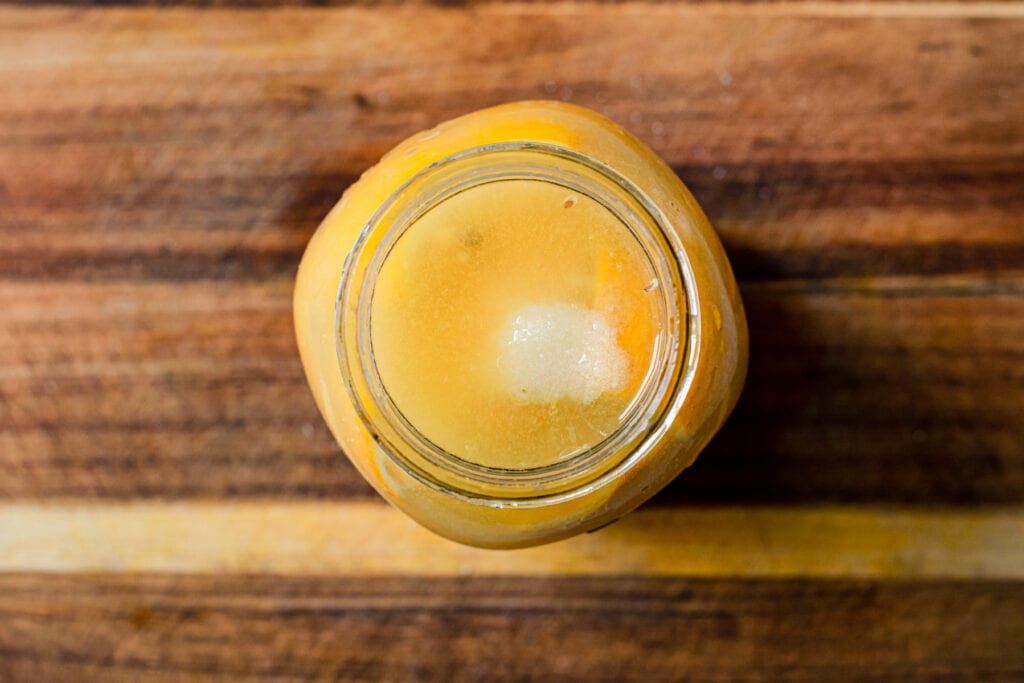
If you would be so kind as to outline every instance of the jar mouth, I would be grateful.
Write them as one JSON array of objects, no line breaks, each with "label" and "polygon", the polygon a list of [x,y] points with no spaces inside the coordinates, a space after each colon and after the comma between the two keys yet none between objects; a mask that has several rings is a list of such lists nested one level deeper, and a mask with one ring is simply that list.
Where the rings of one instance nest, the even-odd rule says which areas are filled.
[{"label": "jar mouth", "polygon": [[[417,173],[388,197],[364,226],[343,267],[336,303],[337,354],[346,388],[366,429],[387,458],[428,487],[461,499],[495,507],[534,507],[571,499],[598,488],[632,467],[657,443],[681,406],[696,364],[698,311],[692,268],[674,230],[668,228],[667,219],[641,190],[620,174],[593,158],[560,146],[530,142],[510,142],[471,148],[442,159]],[[566,458],[536,466],[519,468],[489,466],[449,452],[424,435],[398,407],[382,379],[374,349],[371,323],[377,279],[395,245],[425,214],[453,197],[472,188],[509,180],[534,180],[553,184],[594,200],[611,213],[632,233],[655,274],[661,331],[655,339],[647,371],[614,430],[598,442]]]}]

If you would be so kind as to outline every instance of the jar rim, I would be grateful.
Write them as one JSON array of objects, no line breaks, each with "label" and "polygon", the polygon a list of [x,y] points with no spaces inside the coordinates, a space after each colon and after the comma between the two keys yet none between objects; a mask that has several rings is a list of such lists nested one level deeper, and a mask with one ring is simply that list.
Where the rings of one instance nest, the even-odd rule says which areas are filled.
[{"label": "jar rim", "polygon": [[[387,458],[421,483],[444,494],[489,507],[536,507],[571,500],[605,485],[637,464],[660,440],[682,406],[694,375],[699,347],[699,307],[693,269],[679,236],[656,204],[629,179],[593,157],[560,145],[531,141],[511,141],[468,148],[445,157],[417,172],[390,194],[367,221],[346,258],[338,286],[335,310],[336,351],[345,387],[365,428]],[[613,433],[581,453],[561,461],[527,469],[494,468],[468,461],[437,446],[406,419],[388,394],[376,366],[370,335],[370,318],[376,277],[398,239],[425,213],[459,191],[482,183],[522,178],[550,181],[589,195],[614,212],[637,239],[659,277],[666,326],[642,386],[630,404],[629,413]]]}]

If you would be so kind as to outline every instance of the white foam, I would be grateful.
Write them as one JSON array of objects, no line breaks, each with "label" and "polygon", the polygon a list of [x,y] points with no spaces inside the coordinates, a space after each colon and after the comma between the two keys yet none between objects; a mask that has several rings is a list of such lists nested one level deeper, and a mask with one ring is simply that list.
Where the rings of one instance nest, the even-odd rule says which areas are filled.
[{"label": "white foam", "polygon": [[502,343],[497,363],[503,389],[524,401],[547,402],[565,398],[591,403],[604,393],[622,390],[627,380],[628,356],[617,344],[615,330],[599,312],[571,304],[529,304],[511,316],[501,332]]}]

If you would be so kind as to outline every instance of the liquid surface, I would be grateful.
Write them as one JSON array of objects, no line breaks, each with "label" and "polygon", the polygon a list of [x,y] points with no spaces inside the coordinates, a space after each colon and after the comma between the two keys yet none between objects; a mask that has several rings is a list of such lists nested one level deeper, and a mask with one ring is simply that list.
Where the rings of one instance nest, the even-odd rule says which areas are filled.
[{"label": "liquid surface", "polygon": [[643,249],[625,225],[595,200],[552,183],[535,180],[504,180],[470,188],[433,207],[400,237],[378,274],[371,310],[371,343],[380,378],[396,407],[423,436],[451,454],[491,468],[526,469],[554,464],[595,446],[617,429],[649,371],[660,328],[658,281]]}]

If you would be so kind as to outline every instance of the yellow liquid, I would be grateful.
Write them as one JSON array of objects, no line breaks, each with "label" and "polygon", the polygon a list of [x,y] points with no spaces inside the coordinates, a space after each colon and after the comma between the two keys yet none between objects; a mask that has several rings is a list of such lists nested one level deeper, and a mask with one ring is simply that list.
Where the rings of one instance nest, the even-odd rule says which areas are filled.
[{"label": "yellow liquid", "polygon": [[527,469],[555,464],[599,444],[619,427],[651,368],[653,352],[661,328],[659,283],[644,250],[626,226],[612,213],[590,197],[541,180],[512,179],[472,187],[436,205],[404,232],[386,259],[376,280],[370,319],[373,354],[382,383],[398,410],[423,437],[455,456],[490,468]]},{"label": "yellow liquid", "polygon": [[[347,191],[310,241],[298,273],[293,308],[298,346],[315,401],[348,458],[381,495],[421,524],[451,539],[484,547],[521,547],[555,540],[605,525],[642,503],[692,463],[736,403],[747,367],[747,334],[738,290],[717,236],[690,194],[653,152],[606,117],[562,102],[520,102],[476,112],[420,133],[397,146]],[[548,168],[558,178],[575,165],[529,150],[545,145],[587,157],[627,178],[658,211],[659,229],[686,254],[685,282],[656,283],[645,253],[615,217],[582,195],[572,204],[565,188],[496,172],[497,181],[448,198],[409,228],[377,271],[390,217],[366,233],[382,206],[416,207],[452,182],[454,169],[489,170],[518,167],[482,157],[461,166],[447,165],[452,157],[490,146],[516,149],[515,159],[530,158],[530,168]],[[429,463],[393,426],[393,415],[364,374],[373,362],[392,401],[421,435],[453,454],[488,466],[515,469],[550,466],[596,443],[620,425],[635,438],[612,450],[599,466],[582,466],[577,477],[506,477],[517,485],[500,486],[454,467]],[[622,415],[643,383],[645,399],[659,395],[656,381],[643,382],[657,346],[654,377],[686,375],[685,392],[663,396],[652,432],[638,448],[636,438],[648,425],[635,414],[623,425]],[[649,247],[662,273],[669,273],[675,255],[653,241]],[[368,317],[373,356],[359,343]],[[350,278],[351,291],[338,302],[339,284]],[[571,354],[592,353],[579,369]],[[618,473],[605,465],[630,458]],[[683,300],[694,302],[696,315],[688,316]],[[608,195],[628,200],[626,189]]]}]

